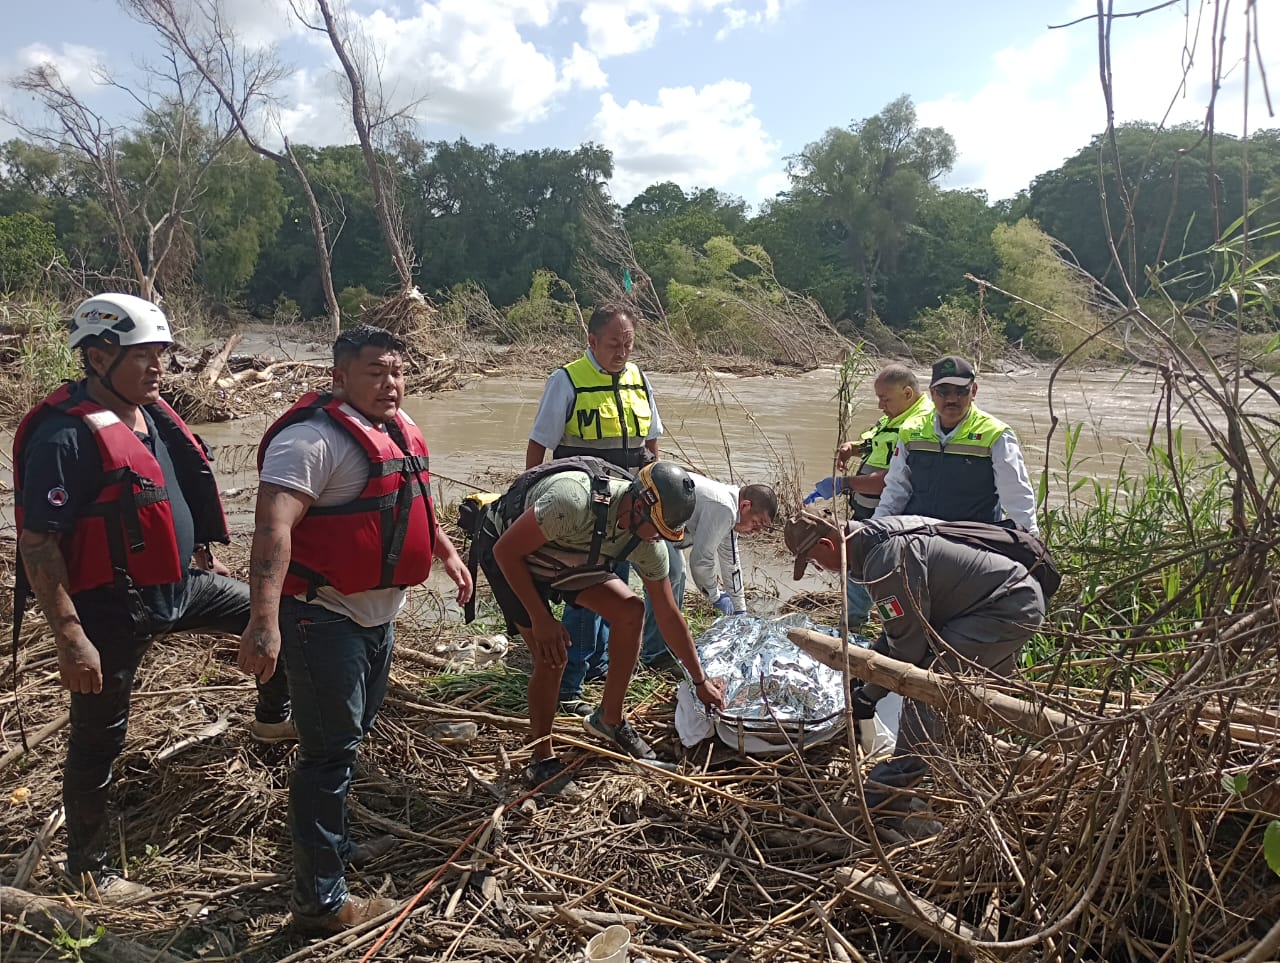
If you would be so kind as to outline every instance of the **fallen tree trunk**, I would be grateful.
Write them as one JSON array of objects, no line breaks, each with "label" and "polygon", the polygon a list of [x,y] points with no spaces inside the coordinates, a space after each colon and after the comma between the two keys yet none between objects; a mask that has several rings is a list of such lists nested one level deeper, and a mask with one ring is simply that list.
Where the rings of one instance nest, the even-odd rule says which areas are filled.
[{"label": "fallen tree trunk", "polygon": [[60,932],[74,940],[86,940],[75,950],[77,959],[100,960],[106,963],[183,963],[177,956],[105,933],[96,938],[98,924],[85,918],[83,914],[62,904],[13,887],[0,886],[0,919],[15,925],[19,924],[53,941],[58,939]]},{"label": "fallen tree trunk", "polygon": [[[1083,738],[1082,722],[1045,706],[1028,702],[987,688],[978,678],[959,679],[934,673],[857,646],[847,646],[848,671],[854,676],[900,693],[905,697],[933,706],[1048,740],[1069,747]],[[846,648],[840,639],[808,630],[794,629],[787,632],[789,639],[804,651],[831,668],[844,670]]]}]

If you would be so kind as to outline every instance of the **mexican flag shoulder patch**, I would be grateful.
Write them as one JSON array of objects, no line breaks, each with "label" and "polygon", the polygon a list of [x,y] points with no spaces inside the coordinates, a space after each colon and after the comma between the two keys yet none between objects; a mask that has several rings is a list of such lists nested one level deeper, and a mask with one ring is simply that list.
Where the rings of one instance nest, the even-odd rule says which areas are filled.
[{"label": "mexican flag shoulder patch", "polygon": [[888,621],[902,616],[906,613],[903,607],[895,596],[890,596],[884,599],[880,600],[875,603],[879,615],[882,621]]}]

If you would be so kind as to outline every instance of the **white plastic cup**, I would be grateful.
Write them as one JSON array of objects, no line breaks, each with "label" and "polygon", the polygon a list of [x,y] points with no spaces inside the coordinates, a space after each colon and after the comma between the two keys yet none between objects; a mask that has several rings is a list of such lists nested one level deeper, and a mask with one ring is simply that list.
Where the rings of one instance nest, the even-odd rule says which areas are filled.
[{"label": "white plastic cup", "polygon": [[616,924],[608,927],[600,933],[591,938],[586,947],[586,960],[590,963],[628,963],[631,934],[626,926]]}]

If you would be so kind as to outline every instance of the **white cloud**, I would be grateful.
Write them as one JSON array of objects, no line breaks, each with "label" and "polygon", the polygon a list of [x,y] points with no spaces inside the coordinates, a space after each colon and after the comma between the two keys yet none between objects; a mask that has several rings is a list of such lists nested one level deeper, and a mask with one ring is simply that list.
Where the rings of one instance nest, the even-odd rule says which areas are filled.
[{"label": "white cloud", "polygon": [[233,26],[240,41],[250,47],[264,47],[305,30],[293,14],[287,0],[218,0],[217,10],[220,17]]},{"label": "white cloud", "polygon": [[575,42],[570,56],[561,61],[561,87],[577,87],[583,89],[600,89],[608,86],[607,76],[601,68],[597,56]]},{"label": "white cloud", "polygon": [[783,5],[782,0],[765,0],[759,10],[752,11],[731,5],[724,9],[726,23],[716,34],[716,40],[724,40],[731,32],[748,27],[759,27],[774,22],[779,18]]},{"label": "white cloud", "polygon": [[643,104],[633,100],[621,106],[609,92],[601,96],[601,106],[592,123],[593,137],[613,152],[615,172],[611,187],[616,198],[624,203],[645,187],[657,181],[671,180],[688,189],[696,186],[724,188],[738,177],[747,177],[777,164],[779,144],[770,138],[753,109],[750,84],[725,79],[697,90],[691,87],[660,88],[655,104]]},{"label": "white cloud", "polygon": [[791,181],[784,169],[764,174],[755,181],[755,195],[761,200],[773,200],[777,195],[790,187]]},{"label": "white cloud", "polygon": [[581,20],[587,31],[588,46],[598,57],[609,57],[634,53],[652,47],[656,39],[661,21],[659,10],[661,3],[603,2],[587,2],[582,9]]},{"label": "white cloud", "polygon": [[41,42],[22,48],[18,53],[19,70],[26,70],[46,63],[56,68],[62,80],[73,94],[82,95],[89,93],[97,87],[104,55],[101,51],[91,47],[67,43],[60,44],[57,51]]},{"label": "white cloud", "polygon": [[720,13],[725,21],[715,35],[720,41],[733,31],[753,26],[757,27],[777,21],[785,5],[794,0],[584,0],[580,18],[587,31],[587,45],[597,56],[604,58],[634,53],[653,47],[665,17],[680,27],[686,27],[699,21],[702,16]]},{"label": "white cloud", "polygon": [[[463,127],[488,133],[514,130],[547,117],[560,97],[574,89],[602,89],[608,82],[594,53],[575,43],[569,56],[560,58],[523,37],[520,28],[546,28],[558,9],[558,0],[439,0],[419,3],[407,14],[397,17],[383,5],[364,16],[357,10],[352,14],[377,54],[383,88],[393,106],[420,101],[414,114],[431,137],[431,126]],[[292,110],[284,112],[287,133],[314,144],[350,141],[349,123],[332,123],[335,112],[342,113],[337,80],[308,86]],[[335,62],[323,35],[326,64]]]},{"label": "white cloud", "polygon": [[[950,95],[917,105],[921,125],[943,127],[956,138],[959,158],[947,186],[984,188],[994,200],[1007,197],[1028,186],[1035,176],[1059,166],[1106,127],[1106,115],[1097,62],[1097,34],[1092,20],[1066,29],[1047,31],[1025,46],[1000,50],[991,59],[991,81],[970,97]],[[1209,97],[1210,40],[1206,35],[1195,39],[1178,7],[1112,23],[1113,94],[1117,124],[1137,120],[1174,122],[1202,122]],[[1216,120],[1219,131],[1241,134],[1241,66],[1237,66],[1220,92]],[[1225,60],[1243,56],[1244,23],[1242,14],[1229,26]],[[1275,124],[1265,116],[1255,73],[1251,116],[1254,129]],[[1181,88],[1184,43],[1195,50],[1185,88]],[[1273,52],[1267,65],[1269,78],[1280,72],[1280,61]],[[1078,9],[1091,13],[1093,4]]]}]

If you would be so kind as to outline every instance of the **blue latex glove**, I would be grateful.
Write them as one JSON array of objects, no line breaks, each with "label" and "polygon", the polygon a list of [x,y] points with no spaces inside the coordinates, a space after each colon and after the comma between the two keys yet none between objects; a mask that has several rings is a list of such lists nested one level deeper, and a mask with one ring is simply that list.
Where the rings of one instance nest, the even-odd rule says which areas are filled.
[{"label": "blue latex glove", "polygon": [[732,598],[727,592],[721,592],[717,599],[711,604],[722,614],[727,616],[733,614]]},{"label": "blue latex glove", "polygon": [[819,499],[832,499],[843,490],[843,477],[827,477],[815,483],[814,491],[803,500],[806,506]]}]

